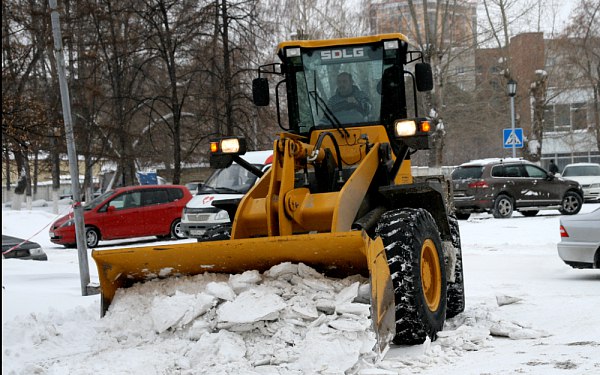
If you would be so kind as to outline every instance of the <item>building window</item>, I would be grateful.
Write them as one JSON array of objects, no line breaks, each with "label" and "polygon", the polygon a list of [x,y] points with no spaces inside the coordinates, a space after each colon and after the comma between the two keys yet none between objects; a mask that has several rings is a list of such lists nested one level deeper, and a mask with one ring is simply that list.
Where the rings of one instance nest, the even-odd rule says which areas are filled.
[{"label": "building window", "polygon": [[572,103],[570,104],[554,104],[546,106],[544,110],[544,131],[566,131],[587,129],[588,125],[587,116],[587,107],[586,103]]},{"label": "building window", "polygon": [[584,129],[588,128],[587,119],[587,112],[585,103],[572,103],[571,106],[571,115],[572,121],[571,123],[573,130]]}]

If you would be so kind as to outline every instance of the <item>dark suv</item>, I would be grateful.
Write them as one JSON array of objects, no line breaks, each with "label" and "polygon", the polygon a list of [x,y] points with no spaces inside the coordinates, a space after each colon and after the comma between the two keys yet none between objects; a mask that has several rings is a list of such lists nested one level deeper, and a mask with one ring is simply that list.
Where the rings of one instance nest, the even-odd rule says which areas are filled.
[{"label": "dark suv", "polygon": [[525,216],[534,216],[542,209],[557,209],[563,214],[573,215],[580,211],[583,200],[583,192],[579,183],[554,176],[545,170],[530,162],[520,159],[483,159],[462,164],[452,172],[454,201],[457,217],[461,219],[466,219],[474,212],[490,212],[497,218],[510,218],[515,209]]}]

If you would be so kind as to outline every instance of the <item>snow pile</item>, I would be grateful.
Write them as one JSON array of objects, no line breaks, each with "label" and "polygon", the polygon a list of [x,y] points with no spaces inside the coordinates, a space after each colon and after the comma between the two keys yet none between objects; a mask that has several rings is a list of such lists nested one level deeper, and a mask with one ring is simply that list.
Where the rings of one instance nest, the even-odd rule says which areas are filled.
[{"label": "snow pile", "polygon": [[[255,270],[236,275],[204,274],[179,278],[157,279],[125,289],[119,289],[104,319],[93,318],[94,322],[69,322],[64,317],[33,315],[25,323],[30,330],[25,337],[20,337],[17,331],[8,332],[3,359],[9,360],[15,373],[76,373],[93,368],[100,370],[109,365],[112,371],[162,373],[166,371],[194,374],[200,369],[204,373],[271,373],[275,374],[344,373],[360,361],[374,362],[375,335],[371,328],[368,280],[358,275],[342,279],[329,279],[303,264],[283,263],[262,274]],[[82,360],[70,361],[69,357],[80,354],[78,347],[93,347],[84,357],[87,364],[83,367]],[[60,358],[47,357],[44,348],[56,350],[57,345],[62,347]],[[141,350],[145,360],[119,362],[108,358],[137,357]],[[79,311],[81,318],[89,319],[97,311]],[[74,335],[87,343],[71,342]],[[25,347],[34,348],[26,355],[21,353]]]},{"label": "snow pile", "polygon": [[[174,278],[154,281],[119,290],[104,320],[106,334],[113,336],[125,333],[143,342],[174,335],[180,339],[189,340],[192,344],[183,356],[187,363],[179,363],[183,371],[198,368],[210,369],[216,373],[227,368],[244,368],[248,370],[265,366],[275,373],[316,372],[325,370],[340,374],[355,365],[361,356],[371,356],[376,337],[370,326],[368,296],[359,294],[369,289],[359,288],[368,281],[358,276],[339,280],[327,279],[313,269],[302,264],[282,263],[261,275],[258,271],[248,271],[239,275],[226,275],[204,274],[182,278]],[[336,348],[335,355],[323,356],[321,347]],[[129,306],[137,306],[138,315],[132,316]]]}]

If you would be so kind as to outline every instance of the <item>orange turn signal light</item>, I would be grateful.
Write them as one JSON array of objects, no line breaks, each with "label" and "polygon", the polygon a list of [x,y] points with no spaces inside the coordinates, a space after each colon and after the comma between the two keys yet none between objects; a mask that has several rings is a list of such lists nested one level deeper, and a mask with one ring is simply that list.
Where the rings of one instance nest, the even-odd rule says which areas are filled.
[{"label": "orange turn signal light", "polygon": [[424,132],[429,132],[431,129],[431,123],[430,125],[429,121],[423,121],[421,124],[421,130]]},{"label": "orange turn signal light", "polygon": [[219,142],[210,142],[210,152],[213,153],[217,152],[219,149]]}]

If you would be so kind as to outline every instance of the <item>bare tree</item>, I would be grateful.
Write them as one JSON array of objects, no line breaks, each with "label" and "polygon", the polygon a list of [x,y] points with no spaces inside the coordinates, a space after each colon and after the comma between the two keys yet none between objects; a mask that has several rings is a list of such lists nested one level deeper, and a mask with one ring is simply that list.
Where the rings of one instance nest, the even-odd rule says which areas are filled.
[{"label": "bare tree", "polygon": [[598,148],[600,149],[600,2],[589,0],[581,0],[571,17],[569,25],[562,35],[560,44],[562,52],[561,56],[567,65],[573,67],[578,74],[569,78],[573,85],[581,90],[590,89],[592,93],[592,107],[588,130],[595,133]]}]

